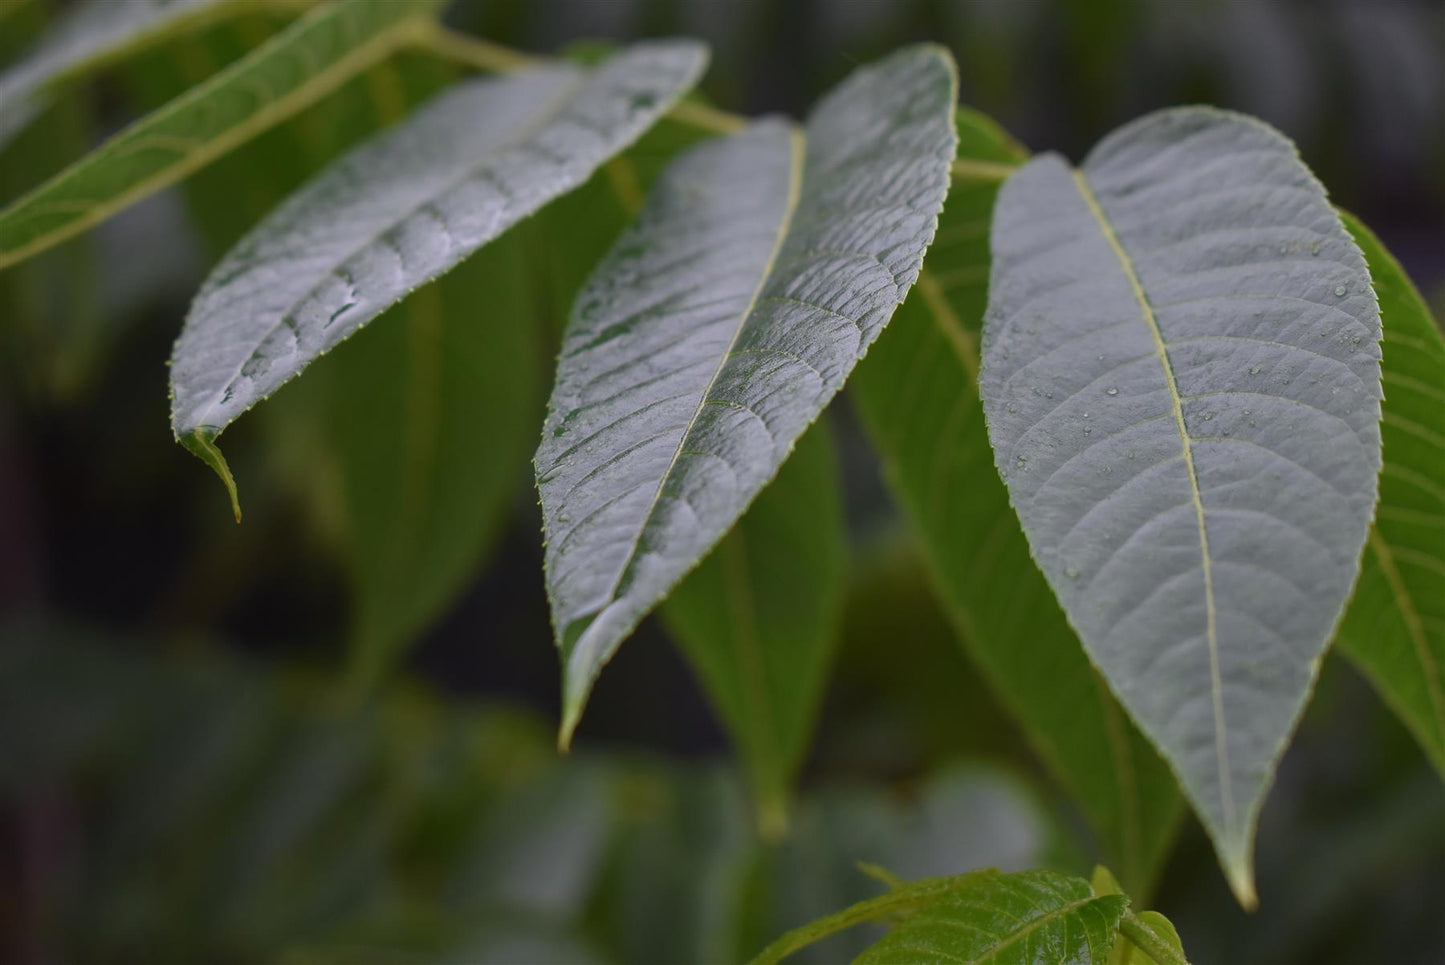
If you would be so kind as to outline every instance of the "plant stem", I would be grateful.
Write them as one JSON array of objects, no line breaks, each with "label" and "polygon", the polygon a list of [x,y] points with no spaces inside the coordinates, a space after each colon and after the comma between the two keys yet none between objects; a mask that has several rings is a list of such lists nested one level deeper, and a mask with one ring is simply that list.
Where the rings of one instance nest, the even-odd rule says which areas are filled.
[{"label": "plant stem", "polygon": [[1162,939],[1131,911],[1126,910],[1119,924],[1119,932],[1153,960],[1158,965],[1189,965],[1187,959]]},{"label": "plant stem", "polygon": [[951,171],[955,180],[991,181],[998,182],[1005,180],[1017,170],[1018,165],[1005,163],[970,159],[961,159],[953,162]]}]

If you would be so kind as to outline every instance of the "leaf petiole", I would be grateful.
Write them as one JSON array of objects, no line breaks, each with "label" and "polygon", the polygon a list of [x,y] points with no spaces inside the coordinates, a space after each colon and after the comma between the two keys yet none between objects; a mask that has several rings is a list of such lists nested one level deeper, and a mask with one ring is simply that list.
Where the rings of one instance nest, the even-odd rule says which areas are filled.
[{"label": "leaf petiole", "polygon": [[1133,912],[1126,909],[1119,923],[1119,933],[1124,936],[1158,965],[1189,965],[1188,960],[1165,941]]}]

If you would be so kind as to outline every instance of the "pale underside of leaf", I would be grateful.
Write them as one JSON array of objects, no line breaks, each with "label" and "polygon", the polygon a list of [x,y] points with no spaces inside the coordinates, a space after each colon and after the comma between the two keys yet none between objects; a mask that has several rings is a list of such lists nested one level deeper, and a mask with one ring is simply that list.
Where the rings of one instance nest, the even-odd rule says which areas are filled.
[{"label": "pale underside of leaf", "polygon": [[501,78],[465,82],[440,95],[405,123],[355,150],[298,192],[237,245],[216,268],[197,297],[175,349],[172,372],[173,426],[178,438],[211,437],[318,357],[418,286],[433,279],[556,196],[585,182],[597,167],[640,135],[700,75],[706,50],[690,41],[637,44],[592,71],[561,65],[526,70]]},{"label": "pale underside of leaf", "polygon": [[1255,819],[1274,767],[1308,695],[1317,666],[1354,582],[1375,499],[1380,457],[1379,314],[1364,261],[1316,182],[1284,138],[1258,122],[1206,108],[1153,114],[1109,136],[1076,172],[1055,156],[1041,157],[1020,171],[1002,190],[993,228],[994,260],[981,382],[997,461],[1036,558],[1092,658],[1142,729],[1165,755],[1212,836],[1238,896],[1252,903],[1251,849]]},{"label": "pale underside of leaf", "polygon": [[787,457],[795,441],[836,392],[914,282],[947,187],[955,136],[951,115],[956,94],[952,62],[942,50],[914,47],[857,72],[820,102],[803,133],[771,119],[687,153],[666,172],[639,218],[583,290],[565,341],[550,413],[536,461],[547,539],[546,565],[555,626],[565,665],[563,743],[567,741],[595,677],[625,636],[718,541]]},{"label": "pale underside of leaf", "polygon": [[[1174,779],[1150,745],[1130,723],[1090,663],[1030,555],[1004,487],[996,477],[976,383],[979,366],[978,339],[984,316],[989,268],[988,231],[998,185],[984,181],[955,181],[940,219],[939,230],[915,289],[850,383],[855,405],[884,464],[886,480],[910,521],[929,564],[929,573],[972,659],[1017,716],[1032,745],[1083,809],[1110,860],[1116,863],[1136,894],[1148,889],[1181,810]],[[991,121],[965,109],[959,112],[959,162],[1016,163],[1027,156]]]},{"label": "pale underside of leaf", "polygon": [[1085,881],[1045,871],[1031,871],[1004,875],[981,875],[967,879],[963,886],[927,906],[904,921],[855,960],[855,965],[889,965],[906,961],[959,963],[963,965],[1030,965],[1042,961],[1055,965],[1105,965],[1116,938],[1120,919],[1129,901],[1122,895],[1096,896]]},{"label": "pale underside of leaf", "polygon": [[1340,629],[1339,642],[1344,652],[1359,664],[1415,734],[1438,770],[1445,774],[1445,588],[1445,341],[1425,302],[1398,263],[1368,229],[1346,212],[1342,218],[1365,254],[1380,301],[1384,327],[1383,381],[1385,390],[1382,421],[1384,449],[1380,503],[1355,592]]}]

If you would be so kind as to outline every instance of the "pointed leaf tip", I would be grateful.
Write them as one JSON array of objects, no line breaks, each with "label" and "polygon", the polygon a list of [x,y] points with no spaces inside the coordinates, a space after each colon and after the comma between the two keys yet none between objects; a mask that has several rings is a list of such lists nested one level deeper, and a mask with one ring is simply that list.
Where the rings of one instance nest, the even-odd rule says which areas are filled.
[{"label": "pointed leaf tip", "polygon": [[242,520],[242,512],[239,504],[238,491],[234,478],[224,457],[214,442],[215,433],[208,433],[204,428],[199,428],[190,433],[177,438],[180,444],[214,470],[226,488],[231,504],[236,523],[240,524]]}]

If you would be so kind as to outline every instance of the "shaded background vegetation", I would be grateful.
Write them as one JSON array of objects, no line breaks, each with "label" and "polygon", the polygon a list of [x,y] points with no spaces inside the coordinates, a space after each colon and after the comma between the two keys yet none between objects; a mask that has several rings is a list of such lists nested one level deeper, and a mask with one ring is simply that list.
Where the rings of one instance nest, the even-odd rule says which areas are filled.
[{"label": "shaded background vegetation", "polygon": [[[852,554],[841,641],[788,839],[759,843],[722,734],[686,665],[656,622],[648,622],[603,675],[570,760],[556,761],[549,746],[559,683],[541,578],[540,524],[525,462],[512,466],[513,502],[463,590],[425,631],[381,701],[357,711],[341,690],[351,605],[333,505],[316,492],[329,467],[289,424],[307,404],[302,385],[289,389],[226,437],[249,515],[237,529],[214,478],[169,439],[164,363],[190,297],[223,248],[325,159],[299,155],[278,167],[275,144],[309,130],[337,148],[367,131],[340,121],[345,92],[225,161],[225,211],[203,210],[204,192],[169,191],[32,263],[0,274],[0,960],[350,961],[408,948],[442,960],[675,962],[741,959],[779,931],[872,891],[852,861],[876,861],[905,876],[1041,864],[1086,872],[1094,851],[1085,826],[983,686],[925,588],[918,561],[844,402],[829,413],[839,431]],[[1256,114],[1289,134],[1338,202],[1372,225],[1439,311],[1445,300],[1445,7],[1423,2],[1242,3],[781,0],[456,0],[447,17],[455,26],[533,51],[557,51],[577,41],[688,33],[714,46],[706,94],[729,109],[797,115],[849,69],[906,42],[930,38],[953,49],[962,70],[962,101],[995,116],[1033,150],[1057,149],[1076,159],[1112,127],[1158,106],[1204,101]],[[1434,962],[1445,960],[1445,795],[1421,753],[1352,668],[1332,658],[1262,818],[1259,850],[1261,911],[1251,918],[1234,907],[1201,831],[1185,822],[1153,903],[1176,921],[1195,962]],[[0,201],[7,201],[137,114],[211,71],[277,26],[261,16],[158,51],[136,69],[111,73],[64,98],[0,156]],[[11,56],[25,39],[22,24],[0,37],[0,55]],[[847,954],[847,941],[816,950],[820,962]],[[545,319],[562,325],[566,298]]]}]

